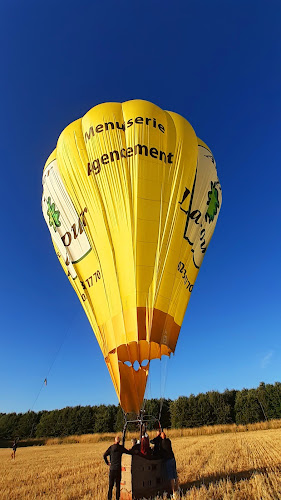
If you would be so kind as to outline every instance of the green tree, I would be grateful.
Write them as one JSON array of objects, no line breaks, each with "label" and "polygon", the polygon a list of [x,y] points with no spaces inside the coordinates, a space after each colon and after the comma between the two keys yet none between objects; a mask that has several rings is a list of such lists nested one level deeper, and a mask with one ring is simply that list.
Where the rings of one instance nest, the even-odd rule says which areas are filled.
[{"label": "green tree", "polygon": [[191,394],[188,399],[188,409],[186,423],[185,427],[190,427],[190,428],[202,426],[202,408],[199,407],[200,401],[199,395],[195,396]]},{"label": "green tree", "polygon": [[150,430],[155,429],[158,425],[157,421],[153,420],[159,418],[161,404],[160,400],[156,399],[151,399],[146,401],[145,408],[145,414],[147,418],[152,417],[147,426],[148,430]]},{"label": "green tree", "polygon": [[176,400],[171,402],[170,407],[171,420],[171,424],[172,428],[183,428],[188,426],[189,420],[189,402],[187,397],[185,396],[181,396]]},{"label": "green tree", "polygon": [[211,425],[215,423],[215,421],[212,404],[210,402],[208,393],[204,394],[200,393],[197,397],[198,413],[199,417],[198,426],[209,425]]},{"label": "green tree", "polygon": [[236,394],[236,400],[235,404],[236,424],[242,424],[255,423],[263,420],[264,419],[261,407],[258,400],[256,393],[254,389],[244,389]]},{"label": "green tree", "polygon": [[226,405],[229,405],[230,412],[229,415],[229,423],[235,423],[235,403],[237,391],[235,390],[230,390],[226,389],[223,394],[223,397]]},{"label": "green tree", "polygon": [[95,416],[94,431],[95,433],[99,433],[114,432],[116,417],[117,407],[114,405],[104,406],[106,405],[101,405],[96,407]]},{"label": "green tree", "polygon": [[47,412],[43,414],[37,427],[36,433],[36,437],[56,437],[60,436],[60,432],[61,432],[60,426],[58,422],[58,417],[59,415],[58,410],[52,410],[54,411]]},{"label": "green tree", "polygon": [[94,411],[92,407],[88,406],[84,407],[80,407],[80,425],[79,434],[89,434],[94,432]]},{"label": "green tree", "polygon": [[276,382],[273,387],[272,394],[273,405],[274,411],[273,416],[269,418],[281,419],[281,384],[280,382]]},{"label": "green tree", "polygon": [[27,413],[21,414],[19,415],[19,419],[17,423],[18,434],[21,439],[24,438],[34,438],[36,435],[36,430],[37,424],[39,421],[39,415],[32,411],[28,411]]},{"label": "green tree", "polygon": [[13,439],[19,436],[18,424],[20,420],[22,414],[17,414],[13,412],[9,414],[5,414],[0,417],[0,438],[5,439]]},{"label": "green tree", "polygon": [[212,418],[213,422],[212,423],[217,425],[226,424],[231,422],[231,410],[230,406],[226,401],[223,394],[216,391],[211,391],[207,393],[209,402],[212,408]]},{"label": "green tree", "polygon": [[168,429],[171,428],[171,415],[170,410],[171,400],[169,399],[165,399],[163,400],[162,401],[162,408],[160,421],[162,428]]},{"label": "green tree", "polygon": [[123,431],[124,423],[124,414],[122,409],[120,405],[118,405],[116,413],[116,418],[115,422],[114,427],[115,432],[119,432]]}]

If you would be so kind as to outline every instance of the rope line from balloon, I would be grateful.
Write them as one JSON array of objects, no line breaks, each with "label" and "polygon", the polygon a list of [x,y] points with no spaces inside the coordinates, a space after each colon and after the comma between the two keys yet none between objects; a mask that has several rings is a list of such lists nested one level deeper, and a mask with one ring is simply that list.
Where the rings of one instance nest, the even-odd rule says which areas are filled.
[{"label": "rope line from balloon", "polygon": [[44,386],[44,385],[48,385],[47,384],[48,377],[60,352],[61,349],[66,340],[70,335],[71,331],[71,327],[73,323],[74,317],[78,315],[78,311],[75,310],[72,315],[71,318],[69,326],[67,329],[62,341],[61,342],[51,363],[44,379],[33,403],[29,409],[28,412],[33,411],[33,409],[39,397]]}]

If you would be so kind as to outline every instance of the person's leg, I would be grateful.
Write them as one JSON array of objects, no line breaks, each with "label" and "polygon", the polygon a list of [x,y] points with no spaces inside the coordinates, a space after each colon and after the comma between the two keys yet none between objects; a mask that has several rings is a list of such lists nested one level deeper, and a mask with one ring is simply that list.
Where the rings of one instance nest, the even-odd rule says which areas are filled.
[{"label": "person's leg", "polygon": [[114,471],[110,471],[109,474],[109,479],[108,496],[108,500],[112,500],[112,492],[114,484],[114,479],[115,481],[114,475]]},{"label": "person's leg", "polygon": [[120,498],[120,491],[121,475],[121,471],[116,474],[116,500],[119,500]]},{"label": "person's leg", "polygon": [[174,496],[175,494],[179,488],[178,475],[177,477],[176,463],[175,459],[172,459],[169,463],[170,467],[169,471],[171,479],[171,485]]}]

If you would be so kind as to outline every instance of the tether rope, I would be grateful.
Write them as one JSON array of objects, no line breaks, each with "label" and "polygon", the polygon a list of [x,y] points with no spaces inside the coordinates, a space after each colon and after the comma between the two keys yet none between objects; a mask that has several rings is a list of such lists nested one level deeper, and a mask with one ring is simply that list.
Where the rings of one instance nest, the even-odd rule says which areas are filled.
[{"label": "tether rope", "polygon": [[34,401],[32,405],[29,409],[28,412],[33,411],[33,409],[39,397],[44,386],[45,385],[47,385],[48,377],[51,371],[60,352],[62,347],[65,342],[69,337],[71,333],[71,328],[73,324],[75,316],[77,316],[78,312],[78,311],[75,310],[71,317],[69,325],[63,338],[50,365],[45,377],[38,392]]}]

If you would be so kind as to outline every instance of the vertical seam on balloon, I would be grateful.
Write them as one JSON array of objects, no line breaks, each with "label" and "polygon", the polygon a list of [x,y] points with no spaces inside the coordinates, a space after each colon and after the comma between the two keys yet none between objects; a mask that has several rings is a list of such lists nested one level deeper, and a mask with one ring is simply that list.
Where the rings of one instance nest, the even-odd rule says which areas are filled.
[{"label": "vertical seam on balloon", "polygon": [[[137,373],[134,368],[133,366],[129,345],[127,341],[127,349],[128,353],[132,366],[130,369],[132,371],[134,380],[135,382],[135,388],[137,393],[137,397],[138,407],[140,407],[142,402],[140,396],[138,389],[137,378]],[[129,161],[127,164],[129,168],[129,172],[131,172],[131,179],[133,176],[134,171],[138,172],[138,166],[135,162],[131,161],[131,165],[130,163],[131,157],[129,157]],[[123,106],[121,103],[122,116],[123,118],[124,127],[125,129],[125,120]],[[137,339],[136,337],[137,348],[138,350],[138,323],[136,323],[137,331]],[[126,150],[127,148],[127,137],[124,129],[124,135],[126,146]],[[135,301],[136,299],[136,306],[137,304],[137,286],[135,286],[136,294]],[[136,268],[136,258],[135,256],[134,260],[135,270]],[[134,220],[136,216],[136,214],[132,214],[134,216],[132,220]],[[134,179],[135,182],[133,183],[134,185],[136,181],[136,179]],[[133,129],[135,129],[135,125],[134,124]],[[119,135],[121,135],[121,132],[119,132]],[[127,163],[127,159],[126,157],[126,161]],[[134,226],[135,228],[135,224],[134,222]],[[135,168],[132,167],[137,167]],[[133,254],[134,256],[134,251]]]},{"label": "vertical seam on balloon", "polygon": [[[99,326],[95,312],[95,308],[89,293],[88,294],[86,289],[87,302],[84,307],[89,311],[91,310],[93,318],[94,318],[96,325],[93,329],[97,331],[96,336],[99,342],[99,337],[103,346],[103,352],[108,352],[108,348],[106,340],[104,334],[99,327]],[[76,159],[72,160],[68,154],[68,150],[64,143],[65,149],[65,154],[68,158],[69,163],[71,167],[71,171],[77,183],[80,187],[80,179],[82,182],[82,177],[79,173],[79,169],[72,167],[76,166]],[[91,236],[91,233],[84,229],[90,241],[92,249],[98,260],[98,254]],[[84,162],[82,161],[76,137],[76,133],[74,129],[73,135],[77,152],[82,165]],[[76,192],[74,183],[72,182],[72,178],[70,175],[69,181],[73,188],[73,194],[76,199],[77,206],[79,202]],[[86,205],[86,201],[84,198],[82,190],[80,188],[82,199]],[[82,120],[80,120],[80,126],[82,131]],[[91,220],[91,214],[92,213],[88,214]]]},{"label": "vertical seam on balloon", "polygon": [[[87,298],[87,302],[85,305],[86,309],[91,312],[96,324],[94,330],[97,330],[96,337],[99,332],[99,337],[103,346],[103,353],[108,351],[108,347],[106,339],[103,332],[99,326],[94,305],[89,292],[85,290]],[[72,167],[71,171],[76,181],[76,185],[83,185],[84,190],[86,186],[83,182],[83,178],[78,168],[73,168],[73,162],[68,155],[68,151],[66,148],[66,154],[68,157],[69,163]],[[92,250],[94,253],[100,265],[100,263],[100,259],[90,232],[88,232],[85,227],[85,231],[90,241]],[[81,157],[80,150],[78,145],[76,133],[74,128],[73,135],[75,144],[78,156],[81,162],[82,166],[84,163]],[[76,199],[76,202],[79,206],[79,201],[76,192],[74,183],[72,181],[72,177],[69,177],[69,180],[73,187],[73,193]],[[85,205],[87,205],[86,201],[83,194],[83,190],[80,189],[80,193],[82,198]],[[79,120],[80,129],[82,132],[82,120],[83,119]],[[92,219],[91,213],[87,215]],[[75,167],[76,167],[76,162],[74,158]],[[100,266],[102,275],[102,269],[101,264]],[[85,152],[87,154],[86,149]],[[82,137],[83,139],[83,132]],[[88,316],[89,319],[89,313]]]},{"label": "vertical seam on balloon", "polygon": [[[112,251],[113,248],[113,242],[110,234],[106,208],[106,200],[102,196],[100,190],[97,185],[97,190],[101,207],[101,214],[105,223],[107,237]],[[105,286],[105,280],[103,280],[104,288],[105,295],[110,315],[111,317],[112,315],[111,302],[108,295],[107,290]],[[117,390],[118,384],[115,380],[115,373],[110,364],[110,369],[111,377],[115,382],[115,387]],[[116,350],[117,364],[118,362],[118,353],[116,344],[117,344],[116,340],[115,331],[112,324],[112,330],[114,334]],[[113,263],[116,270],[116,262],[114,252],[111,251]],[[100,183],[102,188],[104,189],[102,177],[101,176]],[[98,135],[98,147],[101,148],[100,139]],[[120,372],[119,374],[119,389],[120,387]],[[119,395],[120,400],[120,390],[116,391]],[[107,357],[108,355],[108,348],[107,350]],[[105,274],[102,272],[103,276]],[[99,255],[98,253],[97,251],[97,255]],[[91,149],[91,142],[90,147]],[[119,373],[119,366],[118,371]],[[110,171],[109,174],[110,176]],[[101,268],[102,270],[102,265]]]}]

